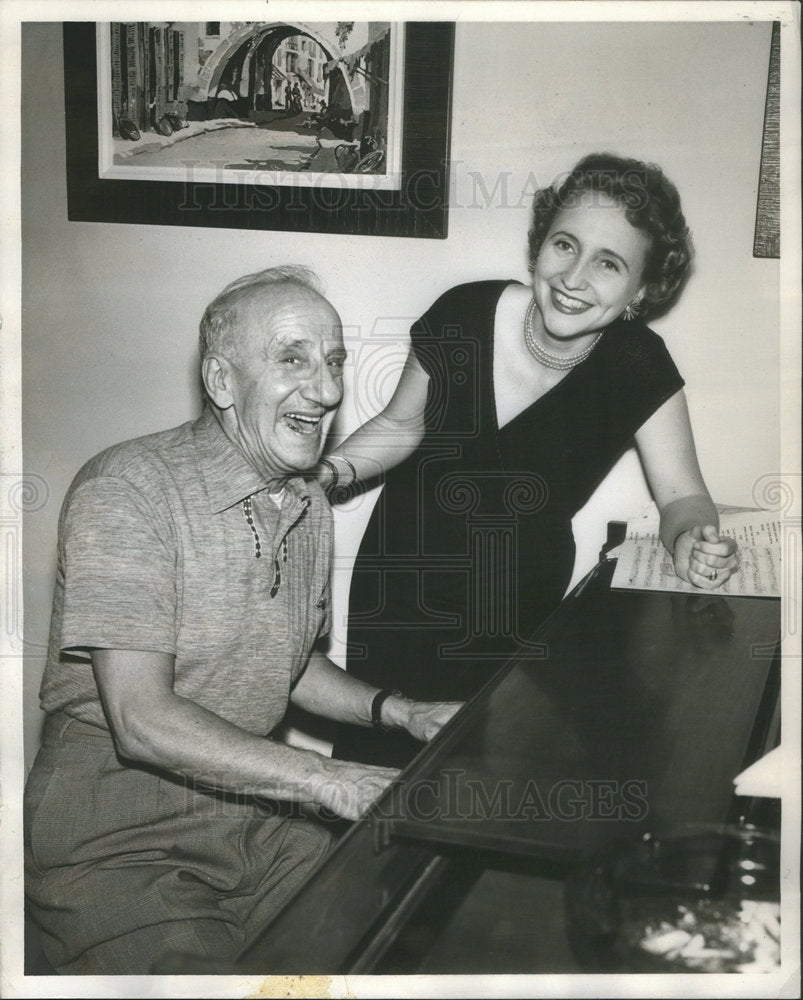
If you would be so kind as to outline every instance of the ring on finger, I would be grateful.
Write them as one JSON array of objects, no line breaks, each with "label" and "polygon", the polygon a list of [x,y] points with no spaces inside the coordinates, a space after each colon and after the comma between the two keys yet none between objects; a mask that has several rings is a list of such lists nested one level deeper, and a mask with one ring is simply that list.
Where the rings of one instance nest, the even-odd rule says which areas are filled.
[{"label": "ring on finger", "polygon": [[715,581],[718,577],[718,572],[715,568],[708,576],[707,578],[711,581]]}]

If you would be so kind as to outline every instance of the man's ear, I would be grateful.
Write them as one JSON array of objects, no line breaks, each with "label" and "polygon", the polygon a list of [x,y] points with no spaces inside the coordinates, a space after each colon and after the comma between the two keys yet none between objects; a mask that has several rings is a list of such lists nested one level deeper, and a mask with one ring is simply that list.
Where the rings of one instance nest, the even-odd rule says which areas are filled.
[{"label": "man's ear", "polygon": [[202,361],[202,377],[207,393],[212,401],[221,409],[227,409],[233,405],[233,399],[230,386],[232,377],[230,365],[225,359],[210,354]]}]

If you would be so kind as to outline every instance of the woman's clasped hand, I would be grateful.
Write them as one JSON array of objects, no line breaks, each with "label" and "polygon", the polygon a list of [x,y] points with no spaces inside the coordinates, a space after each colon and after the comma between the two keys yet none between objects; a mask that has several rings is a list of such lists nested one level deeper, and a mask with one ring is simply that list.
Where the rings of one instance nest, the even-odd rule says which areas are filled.
[{"label": "woman's clasped hand", "polygon": [[721,536],[713,523],[702,527],[695,526],[682,532],[675,541],[673,556],[675,571],[680,578],[702,589],[717,589],[733,574],[738,570],[737,542],[728,536]]}]

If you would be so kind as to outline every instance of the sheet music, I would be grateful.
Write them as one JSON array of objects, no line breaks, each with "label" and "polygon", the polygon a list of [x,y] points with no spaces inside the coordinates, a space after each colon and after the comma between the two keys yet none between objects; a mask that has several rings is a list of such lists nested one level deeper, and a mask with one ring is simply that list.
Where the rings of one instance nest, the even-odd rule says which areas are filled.
[{"label": "sheet music", "polygon": [[[773,511],[720,506],[720,534],[734,538],[739,546],[739,571],[715,591],[732,596],[757,596],[780,597],[781,529],[780,519]],[[700,589],[679,579],[675,574],[672,559],[660,540],[658,512],[653,503],[643,516],[628,522],[626,540],[608,556],[618,558],[611,585],[613,588],[638,589],[701,594]]]}]

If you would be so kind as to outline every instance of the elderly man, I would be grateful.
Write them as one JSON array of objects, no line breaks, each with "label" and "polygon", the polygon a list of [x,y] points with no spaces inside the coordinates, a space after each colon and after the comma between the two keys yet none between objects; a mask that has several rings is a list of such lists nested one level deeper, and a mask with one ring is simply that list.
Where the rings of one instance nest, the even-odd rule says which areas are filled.
[{"label": "elderly man", "polygon": [[297,805],[311,802],[350,820],[361,815],[398,772],[333,759],[270,739],[289,703],[339,721],[407,730],[420,739],[430,739],[458,706],[416,703],[353,679],[312,648],[328,627],[332,516],[320,486],[302,477],[319,459],[331,420],[341,401],[344,351],[339,315],[317,290],[309,271],[281,267],[238,279],[209,304],[201,323],[200,349],[207,407],[196,422],[112,447],[88,462],[71,485],[61,513],[50,650],[40,696],[47,717],[43,742],[26,787],[26,890],[50,962],[59,972],[78,974],[144,974],[169,951],[228,960],[264,925],[326,851],[331,834]]}]

